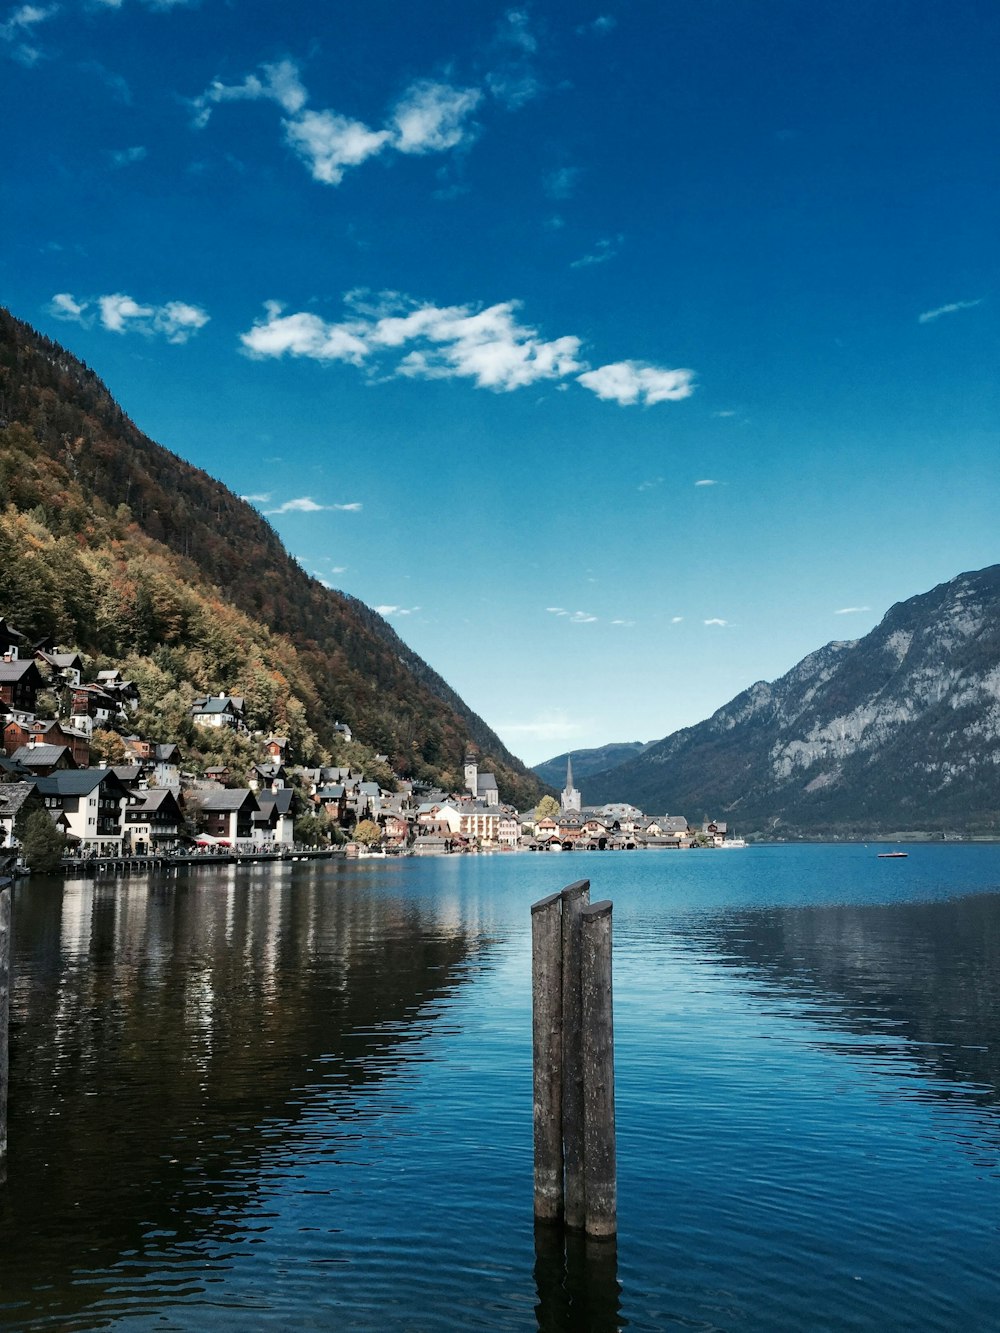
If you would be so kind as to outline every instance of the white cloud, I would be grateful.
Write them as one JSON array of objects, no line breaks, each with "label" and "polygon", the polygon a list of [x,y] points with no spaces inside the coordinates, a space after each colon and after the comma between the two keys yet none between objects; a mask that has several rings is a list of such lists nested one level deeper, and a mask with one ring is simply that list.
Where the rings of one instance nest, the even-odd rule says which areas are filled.
[{"label": "white cloud", "polygon": [[58,5],[44,7],[32,4],[24,4],[9,11],[7,19],[0,24],[0,40],[7,42],[12,44],[11,57],[21,64],[30,67],[34,65],[41,59],[42,53],[38,48],[29,44],[24,38],[32,35],[38,25],[54,16],[60,10]]},{"label": "white cloud", "polygon": [[974,300],[953,302],[920,314],[917,319],[920,324],[930,323],[945,315],[976,307],[982,303],[983,298],[978,298]]},{"label": "white cloud", "polygon": [[108,331],[122,334],[135,331],[148,336],[163,335],[171,344],[182,344],[208,323],[210,317],[203,308],[181,301],[170,301],[158,306],[141,304],[125,293],[106,294],[93,300],[78,300],[70,293],[63,292],[53,296],[48,308],[50,314],[57,318],[89,327],[99,318],[101,326]]},{"label": "white cloud", "polygon": [[624,361],[606,365],[577,376],[578,381],[603,400],[615,401],[621,405],[630,405],[640,401],[648,406],[663,401],[677,401],[689,397],[694,391],[692,371],[687,369],[671,369],[661,368],[634,361]]},{"label": "white cloud", "polygon": [[117,293],[99,297],[97,302],[100,310],[100,319],[105,329],[120,333],[125,331],[126,325],[129,321],[151,321],[156,312],[154,307],[141,305],[128,295]]},{"label": "white cloud", "polygon": [[546,612],[559,616],[568,616],[570,613],[565,609],[560,607],[551,607],[546,607]]},{"label": "white cloud", "polygon": [[266,318],[240,337],[246,351],[255,358],[279,358],[285,354],[323,361],[344,361],[357,366],[363,362],[368,353],[368,345],[358,333],[364,331],[363,325],[329,324],[318,316],[304,312],[285,316],[281,314],[283,308],[278,302],[270,301],[265,304]]},{"label": "white cloud", "polygon": [[414,379],[471,379],[477,386],[501,392],[552,380],[562,389],[570,376],[602,397],[626,405],[642,400],[646,405],[688,397],[693,391],[693,371],[660,368],[636,362],[623,362],[590,371],[580,356],[582,339],[569,335],[549,340],[519,318],[520,303],[511,300],[480,309],[470,304],[443,307],[417,302],[393,292],[371,301],[364,292],[352,292],[345,298],[350,314],[344,321],[328,321],[311,312],[283,313],[284,307],[277,301],[265,302],[265,315],[240,337],[245,352],[256,359],[302,357],[323,362],[345,362],[367,370],[373,379],[378,372]]},{"label": "white cloud", "polygon": [[[342,504],[320,504],[311,497],[305,496],[287,500],[275,508],[264,511],[268,515],[277,515],[291,513],[308,513],[342,511],[356,512],[362,509],[362,504],[358,502]],[[264,497],[243,497],[248,499],[259,498],[267,501],[271,496]]]},{"label": "white cloud", "polygon": [[555,200],[561,200],[569,198],[574,192],[581,173],[581,169],[573,166],[564,166],[547,173],[543,179],[543,189],[548,197]]},{"label": "white cloud", "polygon": [[345,503],[335,504],[331,507],[335,510],[345,512],[360,512],[363,508],[362,502],[351,502]]},{"label": "white cloud", "polygon": [[619,235],[613,238],[603,238],[598,240],[593,251],[571,262],[570,267],[575,269],[597,265],[607,262],[618,254],[623,237]]},{"label": "white cloud", "polygon": [[572,717],[563,712],[552,712],[539,715],[535,719],[498,725],[495,730],[503,736],[519,736],[542,741],[558,741],[583,735],[591,726],[590,720],[576,715]]},{"label": "white cloud", "polygon": [[708,478],[695,480],[694,485],[697,487],[706,487],[715,486],[719,484],[717,480]]},{"label": "white cloud", "polygon": [[74,322],[87,326],[93,320],[87,315],[88,301],[79,302],[69,293],[59,293],[54,295],[48,307],[48,312],[56,318],[69,322]]},{"label": "white cloud", "polygon": [[45,7],[29,4],[24,4],[10,11],[7,18],[0,26],[0,37],[6,40],[12,41],[29,32],[40,23],[46,21],[58,12],[58,5]]},{"label": "white cloud", "polygon": [[472,133],[463,122],[480,102],[482,95],[478,89],[456,88],[446,84],[423,81],[412,85],[397,105],[392,118],[395,128],[393,147],[405,154],[419,154],[444,151],[456,146]]},{"label": "white cloud", "polygon": [[226,85],[215,79],[203,93],[190,101],[195,112],[194,125],[200,129],[209,123],[213,106],[226,102],[268,100],[275,102],[289,115],[302,111],[308,96],[299,78],[297,65],[289,59],[260,67],[260,74],[250,74],[238,85]]},{"label": "white cloud", "polygon": [[196,332],[206,325],[210,317],[202,308],[181,301],[171,301],[157,308],[154,314],[153,326],[156,331],[164,333],[168,341],[174,344],[184,343]]},{"label": "white cloud", "polygon": [[655,478],[643,480],[637,487],[638,492],[644,492],[658,487],[663,484],[664,478],[661,476]]},{"label": "white cloud", "polygon": [[678,624],[684,621],[684,616],[677,615],[672,617],[671,622],[673,624]]},{"label": "white cloud", "polygon": [[380,616],[387,617],[392,615],[403,616],[407,616],[418,613],[422,608],[419,606],[409,608],[395,605],[380,605],[373,608]]},{"label": "white cloud", "polygon": [[635,621],[631,619],[613,619],[611,622],[612,625],[619,626],[631,627],[635,625]]},{"label": "white cloud", "polygon": [[243,501],[249,503],[266,503],[270,501],[272,497],[271,493],[259,493],[257,494],[246,494],[239,497]]},{"label": "white cloud", "polygon": [[326,184],[337,185],[343,178],[345,168],[358,165],[380,152],[391,137],[389,131],[373,131],[360,122],[351,120],[330,111],[304,111],[301,115],[284,121],[286,140],[293,150],[307,165],[314,180]]},{"label": "white cloud", "polygon": [[206,127],[217,104],[241,101],[272,101],[285,113],[282,123],[286,143],[306,166],[315,181],[329,185],[340,185],[347,168],[358,166],[389,148],[404,154],[426,154],[446,151],[469,139],[474,132],[467,119],[481,99],[482,91],[429,80],[418,81],[409,86],[395,105],[384,128],[374,129],[361,121],[331,109],[307,109],[308,95],[295,62],[288,60],[266,64],[234,85],[215,81],[201,94],[191,100],[196,128]]},{"label": "white cloud", "polygon": [[498,63],[486,73],[485,82],[490,94],[510,110],[519,109],[539,94],[542,86],[531,59],[537,53],[538,43],[530,28],[528,13],[525,9],[514,8],[507,11],[497,25],[493,45]]},{"label": "white cloud", "polygon": [[125,149],[110,152],[110,159],[113,167],[121,167],[133,164],[144,160],[147,155],[147,149],[143,146],[135,146]]},{"label": "white cloud", "polygon": [[576,611],[569,617],[571,623],[579,624],[588,623],[593,623],[597,621],[598,617],[587,612],[583,611]]},{"label": "white cloud", "polygon": [[703,621],[704,625],[709,626],[716,626],[725,627],[730,623],[726,619],[718,618],[710,618]]},{"label": "white cloud", "polygon": [[575,30],[576,34],[581,36],[590,35],[604,36],[617,26],[617,19],[611,15],[601,15],[589,22],[578,26]]},{"label": "white cloud", "polygon": [[835,610],[833,614],[840,615],[847,615],[860,613],[869,611],[871,607],[865,606],[850,606]]}]

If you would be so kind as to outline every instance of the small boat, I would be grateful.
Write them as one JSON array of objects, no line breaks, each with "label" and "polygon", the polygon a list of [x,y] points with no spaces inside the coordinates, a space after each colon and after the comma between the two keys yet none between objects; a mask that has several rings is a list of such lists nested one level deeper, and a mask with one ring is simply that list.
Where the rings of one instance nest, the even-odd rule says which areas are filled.
[{"label": "small boat", "polygon": [[729,849],[737,849],[744,848],[748,845],[743,837],[730,837],[723,840],[716,844],[719,847]]},{"label": "small boat", "polygon": [[904,859],[908,857],[908,853],[899,851],[895,851],[893,852],[877,854],[878,859]]}]

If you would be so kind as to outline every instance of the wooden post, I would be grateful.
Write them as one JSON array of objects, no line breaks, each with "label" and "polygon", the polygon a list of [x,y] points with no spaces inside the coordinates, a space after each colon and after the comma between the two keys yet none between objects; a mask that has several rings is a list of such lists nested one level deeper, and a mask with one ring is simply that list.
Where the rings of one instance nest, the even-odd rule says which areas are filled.
[{"label": "wooden post", "polygon": [[555,893],[532,905],[533,1118],[534,1138],[534,1216],[538,1221],[557,1221],[563,1216],[562,1094],[562,988],[561,893]]},{"label": "wooden post", "polygon": [[616,1166],[612,987],[611,901],[604,901],[582,908],[582,968],[584,1095],[584,1166],[586,1193],[586,1234],[595,1238],[614,1237],[617,1231]]},{"label": "wooden post", "polygon": [[4,1175],[7,1146],[7,1107],[9,1074],[8,1043],[9,1021],[9,1004],[12,921],[12,891],[10,887],[0,888],[0,1181]]},{"label": "wooden post", "polygon": [[583,1230],[586,1218],[584,1163],[584,1090],[582,990],[580,982],[582,952],[581,911],[589,903],[590,882],[582,879],[562,889],[562,1025],[563,1039],[562,1128],[564,1168],[564,1219],[568,1228]]}]

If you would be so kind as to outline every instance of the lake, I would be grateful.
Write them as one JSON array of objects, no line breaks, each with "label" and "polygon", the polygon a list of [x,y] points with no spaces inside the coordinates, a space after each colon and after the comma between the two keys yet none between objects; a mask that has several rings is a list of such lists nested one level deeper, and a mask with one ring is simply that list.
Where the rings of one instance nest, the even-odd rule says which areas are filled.
[{"label": "lake", "polygon": [[[13,1330],[482,1329],[954,1330],[1000,1328],[1000,1116],[1000,846],[931,843],[910,846],[907,860],[877,860],[875,846],[763,846],[734,851],[485,856],[207,868],[147,878],[21,882],[16,890],[8,1181],[0,1187],[0,1327]],[[583,876],[613,905],[619,1215],[618,1251],[533,1231],[529,904]]]}]

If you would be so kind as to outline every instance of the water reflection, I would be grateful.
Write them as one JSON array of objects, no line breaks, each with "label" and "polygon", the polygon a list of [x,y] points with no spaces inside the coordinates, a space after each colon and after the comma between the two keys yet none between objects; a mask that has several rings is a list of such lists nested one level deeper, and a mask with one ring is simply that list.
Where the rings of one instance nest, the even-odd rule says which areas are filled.
[{"label": "water reflection", "polygon": [[539,1333],[613,1333],[627,1324],[621,1313],[622,1289],[618,1280],[617,1242],[613,1239],[596,1241],[578,1233],[568,1232],[558,1225],[536,1223],[534,1275],[538,1299],[535,1309]]},{"label": "water reflection", "polygon": [[945,901],[835,906],[831,905],[730,911],[682,931],[687,947],[709,948],[722,968],[748,969],[748,979],[763,981],[771,998],[775,987],[789,999],[788,1015],[837,1032],[825,1045],[873,1057],[901,1055],[921,1068],[921,1095],[994,1109],[1000,1104],[1000,894],[990,893]]},{"label": "water reflection", "polygon": [[299,871],[283,880],[234,867],[212,875],[107,884],[83,881],[19,890],[15,921],[18,968],[12,992],[9,1182],[0,1195],[0,1312],[25,1301],[57,1320],[104,1297],[109,1268],[155,1251],[168,1258],[186,1244],[246,1243],[262,1168],[320,1107],[332,1132],[316,1150],[335,1160],[358,1140],[370,1087],[400,1075],[440,1018],[443,1002],[474,962],[481,968],[484,941],[453,916],[445,923],[432,908],[354,883],[347,892],[335,875]]}]

